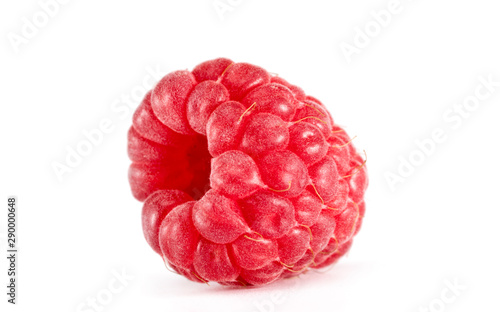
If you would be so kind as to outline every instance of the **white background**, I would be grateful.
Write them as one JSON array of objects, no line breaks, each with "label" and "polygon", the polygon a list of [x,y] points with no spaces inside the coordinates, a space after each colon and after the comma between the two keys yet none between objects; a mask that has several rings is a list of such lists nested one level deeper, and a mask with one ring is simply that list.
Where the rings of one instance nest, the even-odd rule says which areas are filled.
[{"label": "white background", "polygon": [[[353,46],[357,27],[377,31],[371,11],[387,10],[390,0],[362,1],[229,1],[234,7],[219,17],[212,0],[186,1],[67,1],[34,36],[15,48],[8,36],[21,35],[24,23],[43,11],[37,1],[1,1],[0,116],[0,187],[2,248],[1,267],[6,268],[5,243],[7,196],[18,195],[19,219],[19,273],[18,306],[6,305],[6,269],[1,269],[1,311],[11,311],[76,311],[89,298],[103,296],[117,271],[133,276],[99,311],[427,311],[492,311],[500,309],[499,201],[500,151],[499,145],[500,87],[495,87],[488,98],[480,101],[460,122],[446,119],[461,115],[449,110],[474,96],[482,78],[500,81],[500,4],[490,0],[459,1],[401,0],[398,13],[348,60],[340,49],[342,42]],[[314,273],[261,288],[237,290],[192,283],[166,270],[161,260],[144,241],[140,224],[141,204],[131,196],[127,179],[126,133],[133,115],[119,99],[138,91],[150,68],[161,68],[165,73],[177,69],[192,69],[197,63],[220,56],[259,65],[299,86],[327,105],[337,123],[346,127],[350,135],[357,135],[356,147],[367,152],[370,181],[364,225],[347,258],[326,273]],[[114,127],[81,163],[59,181],[50,164],[65,161],[68,146],[74,148],[85,139],[82,133],[98,127],[101,121],[110,119]],[[414,140],[428,140],[438,128],[447,136],[392,190],[385,177],[390,173],[397,175],[401,160],[422,155]],[[455,282],[463,286],[455,293],[448,290],[447,284]]]}]

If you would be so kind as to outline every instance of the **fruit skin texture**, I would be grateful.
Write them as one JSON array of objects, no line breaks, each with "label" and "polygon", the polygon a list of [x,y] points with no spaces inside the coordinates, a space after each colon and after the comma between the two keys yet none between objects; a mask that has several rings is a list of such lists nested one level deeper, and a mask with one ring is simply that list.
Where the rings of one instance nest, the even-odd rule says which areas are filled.
[{"label": "fruit skin texture", "polygon": [[142,225],[146,241],[172,270],[194,282],[205,283],[212,281],[228,286],[259,286],[335,264],[351,248],[354,236],[359,232],[366,208],[364,197],[368,184],[366,162],[354,147],[348,134],[334,120],[321,102],[280,77],[272,75],[262,68],[248,63],[236,63],[224,57],[201,63],[191,71],[176,71],[165,76],[146,96],[135,112],[128,134],[128,154],[132,162],[129,169],[129,180],[133,196],[143,202]]}]

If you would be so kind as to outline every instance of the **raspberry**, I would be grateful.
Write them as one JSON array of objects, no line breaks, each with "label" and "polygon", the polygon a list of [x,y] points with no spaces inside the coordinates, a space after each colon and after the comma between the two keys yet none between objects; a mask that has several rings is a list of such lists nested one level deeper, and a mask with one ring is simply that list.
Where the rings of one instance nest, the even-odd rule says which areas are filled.
[{"label": "raspberry", "polygon": [[348,134],[334,122],[326,107],[316,98],[306,95],[303,90],[255,65],[220,58],[199,64],[191,71],[176,71],[165,76],[145,97],[134,114],[132,126],[128,133],[128,154],[132,162],[128,173],[132,193],[138,200],[143,201],[142,224],[146,241],[174,271],[192,281],[204,283],[211,281],[230,286],[264,285],[280,279],[298,275],[307,271],[332,265],[350,249],[354,237],[360,229],[365,212],[364,194],[368,185],[366,162],[354,147]]}]

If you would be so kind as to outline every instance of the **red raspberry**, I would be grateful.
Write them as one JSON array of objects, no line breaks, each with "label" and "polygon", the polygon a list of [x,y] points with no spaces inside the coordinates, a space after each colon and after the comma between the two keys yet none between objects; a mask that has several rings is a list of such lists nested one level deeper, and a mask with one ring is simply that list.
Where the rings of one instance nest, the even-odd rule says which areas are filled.
[{"label": "red raspberry", "polygon": [[273,77],[261,67],[220,58],[202,63],[191,71],[176,71],[165,76],[145,98],[134,114],[133,125],[128,132],[128,151],[132,164],[129,171],[129,179],[133,195],[144,204],[142,215],[143,230],[147,241],[172,269],[192,281],[201,282],[215,281],[223,285],[261,285],[306,272],[310,268],[321,268],[333,264],[350,249],[355,234],[359,231],[365,211],[364,195],[368,182],[365,162],[355,149],[348,134],[334,122],[326,108],[319,100],[305,94],[303,90],[279,77]]}]

